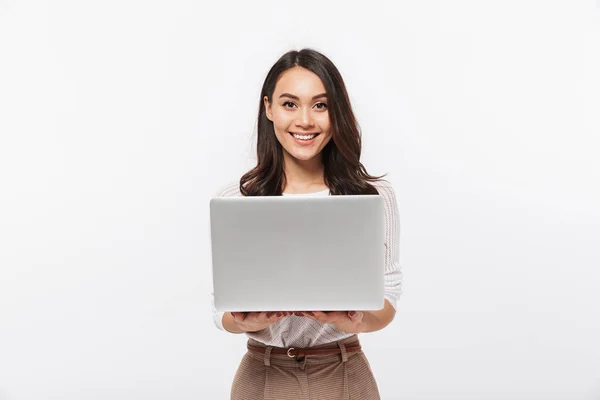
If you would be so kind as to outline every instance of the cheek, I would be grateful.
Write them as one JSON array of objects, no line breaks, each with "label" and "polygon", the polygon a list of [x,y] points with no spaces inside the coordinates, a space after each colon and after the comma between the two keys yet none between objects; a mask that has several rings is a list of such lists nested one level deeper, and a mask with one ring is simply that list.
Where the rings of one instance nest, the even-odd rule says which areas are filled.
[{"label": "cheek", "polygon": [[286,130],[292,121],[290,114],[285,112],[286,111],[275,111],[273,114],[273,123],[276,130],[280,130],[281,131]]},{"label": "cheek", "polygon": [[320,114],[318,118],[315,120],[317,120],[320,127],[324,130],[330,131],[330,122],[329,115],[326,113],[322,113],[324,114]]}]

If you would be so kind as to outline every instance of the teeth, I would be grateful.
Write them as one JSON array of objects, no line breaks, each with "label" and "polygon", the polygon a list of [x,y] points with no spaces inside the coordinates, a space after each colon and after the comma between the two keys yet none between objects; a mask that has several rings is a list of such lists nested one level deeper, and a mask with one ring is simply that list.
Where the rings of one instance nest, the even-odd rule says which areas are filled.
[{"label": "teeth", "polygon": [[317,135],[305,135],[291,134],[296,138],[302,140],[309,140],[315,137]]}]

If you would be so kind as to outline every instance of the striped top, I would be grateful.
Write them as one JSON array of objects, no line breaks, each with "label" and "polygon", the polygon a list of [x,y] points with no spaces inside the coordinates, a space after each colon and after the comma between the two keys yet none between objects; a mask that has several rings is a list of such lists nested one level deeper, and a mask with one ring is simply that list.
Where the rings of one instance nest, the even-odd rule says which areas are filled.
[{"label": "striped top", "polygon": [[[279,321],[260,331],[245,334],[249,337],[267,345],[281,347],[311,347],[336,341],[352,336],[337,329],[329,324],[323,324],[305,317],[291,315]],[[399,233],[398,208],[395,193],[392,187],[387,181],[381,180],[372,183],[384,199],[385,221],[386,230],[385,237],[385,278],[385,297],[395,310],[397,300],[401,294],[402,284],[402,276],[399,261]],[[242,197],[238,181],[230,183],[219,190],[215,197]],[[222,324],[223,312],[217,311],[214,307],[214,292],[212,292],[214,322],[219,329],[225,330]],[[310,195],[327,195],[327,191],[308,194]],[[284,194],[288,196],[304,195],[302,194]]]}]

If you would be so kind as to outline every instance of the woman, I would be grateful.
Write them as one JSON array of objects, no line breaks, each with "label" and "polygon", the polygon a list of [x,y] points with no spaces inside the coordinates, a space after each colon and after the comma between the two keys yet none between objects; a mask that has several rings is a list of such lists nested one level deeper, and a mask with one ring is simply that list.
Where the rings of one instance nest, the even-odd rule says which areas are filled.
[{"label": "woman", "polygon": [[273,65],[266,78],[262,89],[258,115],[257,166],[221,190],[217,196],[334,195],[350,195],[365,194],[380,195],[384,198],[386,223],[385,256],[385,307],[379,311],[309,312],[214,313],[216,326],[231,333],[245,333],[248,337],[248,351],[242,359],[232,386],[231,399],[329,399],[380,399],[378,388],[365,355],[361,350],[357,334],[381,330],[393,320],[401,283],[398,259],[398,233],[396,197],[389,183],[368,174],[360,161],[361,137],[341,75],[332,62],[324,55],[311,49],[287,52]]}]

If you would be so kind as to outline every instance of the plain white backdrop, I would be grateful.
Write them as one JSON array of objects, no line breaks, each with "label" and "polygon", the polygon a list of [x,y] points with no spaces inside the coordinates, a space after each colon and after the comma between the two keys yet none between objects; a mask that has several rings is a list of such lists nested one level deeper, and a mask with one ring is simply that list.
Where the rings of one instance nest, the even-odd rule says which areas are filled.
[{"label": "plain white backdrop", "polygon": [[245,346],[245,337],[216,330],[211,319],[208,201],[215,191],[253,166],[256,115],[260,88],[270,66],[287,50],[311,47],[325,53],[335,62],[345,79],[364,136],[363,162],[371,174],[387,173],[399,199],[404,290],[395,321],[383,331],[360,336],[385,399],[430,400],[600,400],[600,84],[600,6],[592,0],[425,1],[369,2],[360,6],[346,2],[284,2],[106,1],[101,2],[4,0],[0,2],[0,400],[174,399],[225,399]]}]

